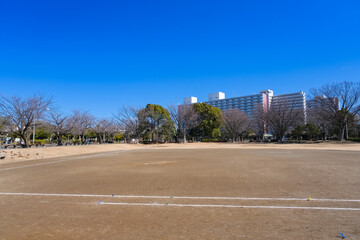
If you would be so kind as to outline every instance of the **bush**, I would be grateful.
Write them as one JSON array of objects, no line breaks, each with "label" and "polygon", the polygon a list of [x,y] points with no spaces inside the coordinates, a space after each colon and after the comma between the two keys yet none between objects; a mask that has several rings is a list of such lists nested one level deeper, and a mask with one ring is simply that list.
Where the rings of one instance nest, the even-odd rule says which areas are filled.
[{"label": "bush", "polygon": [[140,141],[140,143],[145,144],[163,144],[166,142],[160,141]]},{"label": "bush", "polygon": [[349,141],[360,142],[360,138],[354,137],[349,137],[348,139]]},{"label": "bush", "polygon": [[42,140],[47,139],[51,136],[51,132],[44,128],[40,128],[36,129],[36,139]]},{"label": "bush", "polygon": [[219,139],[215,139],[214,137],[214,139],[210,138],[204,138],[200,140],[202,141],[200,142],[219,142]]},{"label": "bush", "polygon": [[45,144],[45,140],[40,140],[36,139],[34,144],[36,144],[34,145],[38,147],[39,146],[44,146]]}]

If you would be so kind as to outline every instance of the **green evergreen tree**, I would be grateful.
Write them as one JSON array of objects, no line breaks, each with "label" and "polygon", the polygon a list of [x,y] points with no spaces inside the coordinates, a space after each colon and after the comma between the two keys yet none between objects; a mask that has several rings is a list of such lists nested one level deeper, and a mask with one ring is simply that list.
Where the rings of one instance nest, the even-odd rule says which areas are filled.
[{"label": "green evergreen tree", "polygon": [[145,108],[139,111],[138,116],[140,124],[139,123],[140,130],[144,139],[149,139],[150,137],[152,141],[156,141],[165,140],[169,139],[174,133],[175,129],[174,124],[170,118],[170,114],[168,110],[159,105],[153,104],[148,104]]},{"label": "green evergreen tree", "polygon": [[196,103],[192,105],[195,111],[199,116],[200,122],[200,123],[197,127],[192,130],[191,133],[197,137],[210,138],[218,138],[222,135],[221,134],[220,128],[223,122],[222,111],[218,108],[212,106],[205,103]]}]

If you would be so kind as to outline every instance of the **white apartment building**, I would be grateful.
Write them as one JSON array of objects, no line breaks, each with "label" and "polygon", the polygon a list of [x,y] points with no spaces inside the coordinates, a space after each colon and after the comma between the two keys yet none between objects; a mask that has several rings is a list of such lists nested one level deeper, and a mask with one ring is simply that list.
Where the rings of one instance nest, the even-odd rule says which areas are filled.
[{"label": "white apartment building", "polygon": [[303,91],[299,91],[301,92],[286,94],[272,96],[272,104],[276,105],[277,104],[285,103],[292,107],[293,108],[300,108],[306,110],[306,97],[304,92]]},{"label": "white apartment building", "polygon": [[[294,108],[299,108],[303,109],[304,113],[304,120],[306,120],[306,100],[305,93],[301,91],[296,93],[277,95],[274,96],[272,90],[265,90],[259,92],[259,94],[250,95],[231,98],[225,98],[225,93],[221,92],[211,93],[210,92],[208,101],[204,102],[205,103],[213,106],[225,111],[229,109],[238,109],[242,111],[251,117],[254,115],[256,108],[261,107],[266,111],[270,108],[271,104],[279,104],[282,102],[290,103]],[[192,104],[197,102],[197,97],[189,97],[184,99],[184,104]]]},{"label": "white apartment building", "polygon": [[197,97],[185,97],[183,100],[183,104],[187,104],[185,105],[190,104],[197,103]]},{"label": "white apartment building", "polygon": [[272,90],[266,90],[268,91],[263,91],[258,94],[251,95],[231,98],[226,99],[225,94],[220,92],[218,93],[213,93],[209,94],[209,100],[204,103],[206,103],[215,107],[217,107],[223,111],[225,111],[229,109],[239,109],[245,113],[250,116],[252,116],[257,106],[258,107],[259,106],[267,109],[268,108],[269,100],[269,96],[266,94],[272,94]]},{"label": "white apartment building", "polygon": [[278,104],[284,104],[284,103],[289,107],[293,109],[298,109],[302,110],[302,120],[305,124],[307,121],[307,116],[306,109],[307,111],[306,97],[305,93],[303,91],[299,91],[301,92],[286,94],[272,96],[271,104],[275,106]]}]

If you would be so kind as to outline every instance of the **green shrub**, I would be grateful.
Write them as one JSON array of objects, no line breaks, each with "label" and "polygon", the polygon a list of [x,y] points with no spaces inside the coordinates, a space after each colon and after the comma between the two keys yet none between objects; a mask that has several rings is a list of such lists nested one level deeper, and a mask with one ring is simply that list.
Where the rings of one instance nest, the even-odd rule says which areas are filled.
[{"label": "green shrub", "polygon": [[42,140],[47,139],[51,136],[51,132],[47,129],[43,128],[37,128],[36,131],[36,139],[38,139]]},{"label": "green shrub", "polygon": [[34,144],[36,145],[34,146],[44,146],[45,144],[45,140],[40,140],[36,139]]},{"label": "green shrub", "polygon": [[349,137],[348,139],[349,141],[360,142],[360,138],[354,137]]},{"label": "green shrub", "polygon": [[215,139],[214,137],[214,139],[210,138],[204,138],[200,140],[202,141],[200,142],[219,142],[219,139]]}]

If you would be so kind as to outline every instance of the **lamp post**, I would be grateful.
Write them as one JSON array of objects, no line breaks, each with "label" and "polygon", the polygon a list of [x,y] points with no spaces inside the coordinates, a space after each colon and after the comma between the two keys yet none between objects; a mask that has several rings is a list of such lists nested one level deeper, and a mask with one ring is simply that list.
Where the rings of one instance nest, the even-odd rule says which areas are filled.
[{"label": "lamp post", "polygon": [[36,117],[34,121],[33,132],[33,145],[35,143],[35,139],[36,127],[35,128],[36,124]]},{"label": "lamp post", "polygon": [[[35,143],[35,139],[36,129],[36,121],[37,121],[35,116],[34,120],[33,133],[33,145]],[[46,111],[49,111],[51,109],[47,108],[46,107]]]}]

